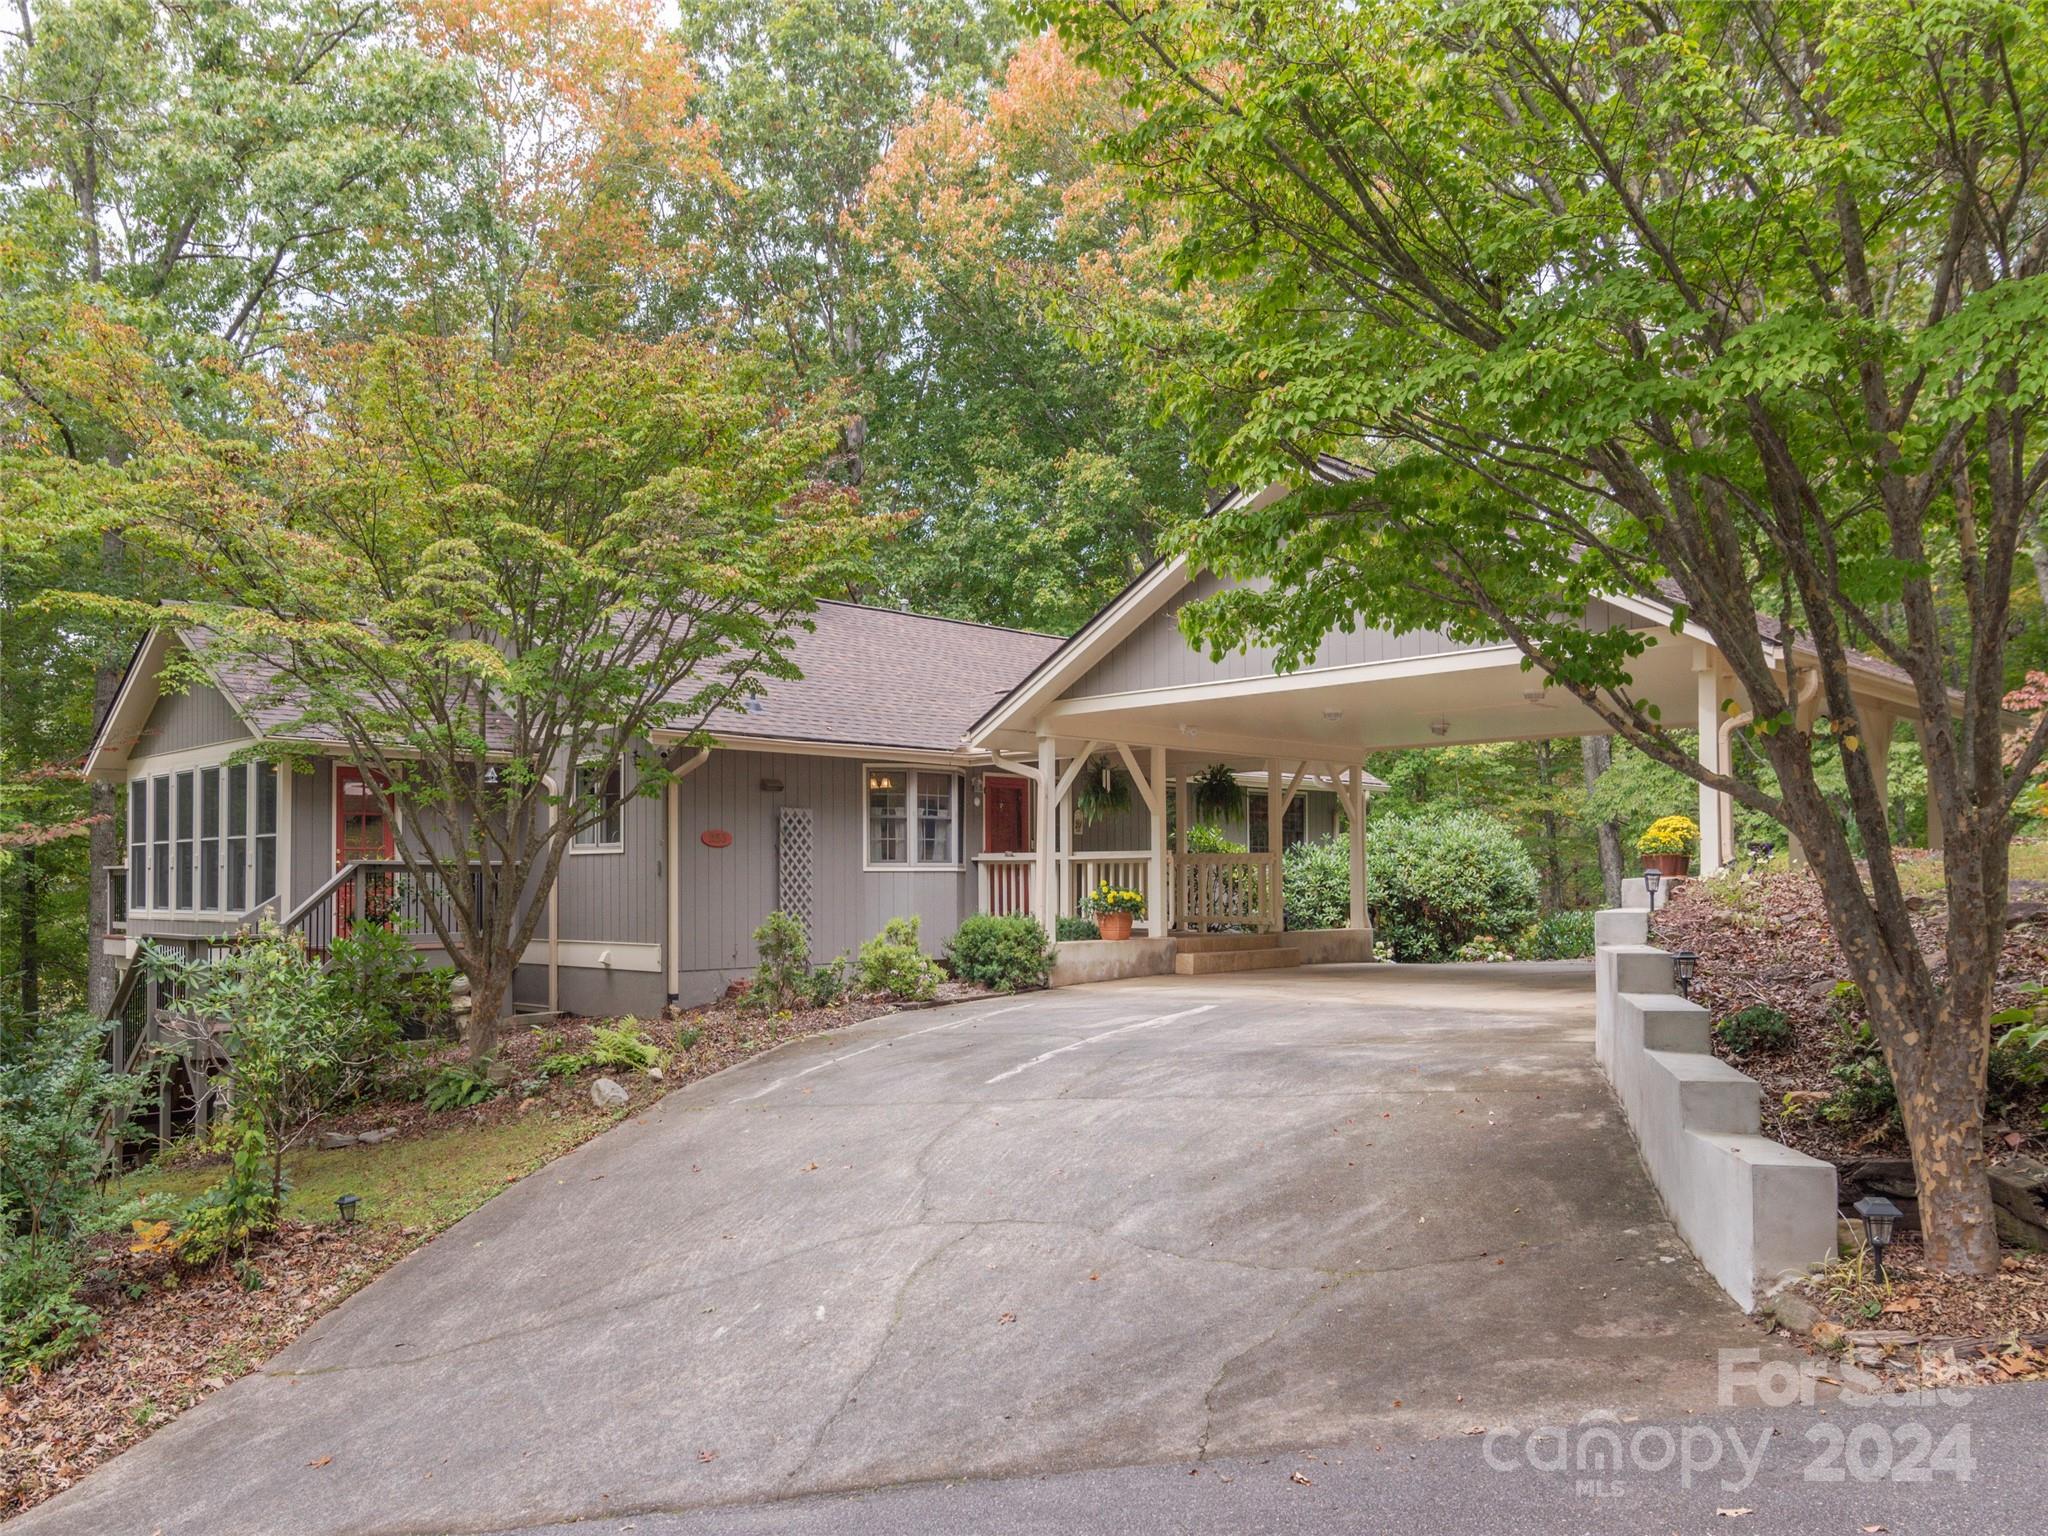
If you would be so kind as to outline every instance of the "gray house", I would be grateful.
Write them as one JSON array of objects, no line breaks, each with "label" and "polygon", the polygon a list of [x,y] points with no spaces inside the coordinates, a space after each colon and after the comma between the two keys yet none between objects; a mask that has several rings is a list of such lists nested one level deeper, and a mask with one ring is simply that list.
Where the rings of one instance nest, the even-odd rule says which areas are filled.
[{"label": "gray house", "polygon": [[[514,991],[518,1007],[611,1015],[708,1000],[755,964],[750,933],[773,908],[804,918],[818,958],[855,948],[893,916],[917,916],[934,951],[974,912],[1070,915],[1102,880],[1143,893],[1148,907],[1132,940],[1062,945],[1054,980],[1370,957],[1364,827],[1373,783],[1361,765],[1371,750],[1600,733],[1606,726],[1576,701],[1535,685],[1514,648],[1425,632],[1333,631],[1307,667],[1282,675],[1260,650],[1213,660],[1190,647],[1177,627],[1180,608],[1222,584],[1171,559],[1155,565],[1071,638],[1055,637],[843,603],[825,603],[791,655],[803,675],[710,722],[713,745],[686,757],[684,776],[657,799],[612,784],[618,814],[583,837],[566,862]],[[376,880],[394,880],[392,836],[355,769],[333,742],[299,741],[309,772],[233,760],[255,740],[289,729],[289,713],[265,708],[262,679],[222,671],[182,694],[158,686],[170,649],[204,641],[158,629],[141,644],[87,759],[91,776],[124,784],[126,861],[106,871],[113,919],[101,943],[125,955],[143,938],[200,945],[270,912],[286,924],[335,931]],[[1703,761],[1725,761],[1728,728],[1746,704],[1710,638],[1657,602],[1621,597],[1589,605],[1587,625],[1638,630],[1652,641],[1636,665],[1636,693],[1672,720],[1698,715]],[[1286,934],[1279,847],[1344,831],[1354,876],[1348,925],[1316,935]],[[1191,782],[1222,764],[1249,790],[1243,815],[1221,828],[1244,852],[1189,850]],[[1878,751],[1915,707],[1909,682],[1875,661],[1858,671],[1857,692]],[[1725,798],[1701,790],[1704,870],[1729,856]],[[1128,784],[1127,806],[1092,820],[1075,812],[1082,777]],[[648,746],[671,754],[687,744],[657,734]]]}]

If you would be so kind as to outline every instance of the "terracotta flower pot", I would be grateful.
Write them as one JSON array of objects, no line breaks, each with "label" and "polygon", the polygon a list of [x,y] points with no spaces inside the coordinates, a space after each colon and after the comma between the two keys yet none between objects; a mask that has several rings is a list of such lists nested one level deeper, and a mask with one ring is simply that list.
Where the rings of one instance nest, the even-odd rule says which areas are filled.
[{"label": "terracotta flower pot", "polygon": [[1132,933],[1133,915],[1127,912],[1106,912],[1098,915],[1096,921],[1102,940],[1128,940]]},{"label": "terracotta flower pot", "polygon": [[1689,873],[1690,856],[1682,853],[1643,855],[1642,868],[1656,870],[1665,877],[1683,877]]}]

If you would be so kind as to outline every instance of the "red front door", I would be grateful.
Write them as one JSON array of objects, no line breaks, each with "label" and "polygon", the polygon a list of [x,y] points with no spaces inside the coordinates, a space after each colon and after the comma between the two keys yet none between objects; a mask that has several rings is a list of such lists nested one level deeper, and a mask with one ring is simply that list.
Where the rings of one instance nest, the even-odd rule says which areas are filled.
[{"label": "red front door", "polygon": [[[335,821],[335,869],[363,860],[392,860],[395,851],[391,823],[361,769],[347,765],[336,765],[334,781]],[[356,912],[353,881],[336,891],[336,937],[348,935]],[[389,897],[379,901],[377,893],[388,884],[388,879],[365,886],[364,916],[381,921]]]},{"label": "red front door", "polygon": [[1021,853],[1029,851],[1029,791],[1027,781],[1016,777],[990,775],[984,781],[984,851],[991,853]]}]

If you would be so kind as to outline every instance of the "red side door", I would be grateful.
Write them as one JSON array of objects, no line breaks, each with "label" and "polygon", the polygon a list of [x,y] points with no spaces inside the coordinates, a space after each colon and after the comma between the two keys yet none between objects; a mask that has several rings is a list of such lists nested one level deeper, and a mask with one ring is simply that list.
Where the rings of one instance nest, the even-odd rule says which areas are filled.
[{"label": "red side door", "polygon": [[1029,793],[1027,781],[1015,777],[991,775],[984,780],[984,851],[991,853],[1021,853],[1029,851]]}]

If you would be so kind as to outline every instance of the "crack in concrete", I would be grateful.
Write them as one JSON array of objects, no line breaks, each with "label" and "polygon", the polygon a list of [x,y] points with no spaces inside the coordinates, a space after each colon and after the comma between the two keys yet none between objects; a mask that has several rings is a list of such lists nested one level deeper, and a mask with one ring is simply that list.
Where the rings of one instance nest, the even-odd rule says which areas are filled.
[{"label": "crack in concrete", "polygon": [[836,1405],[821,1423],[796,1466],[786,1476],[784,1482],[793,1481],[802,1475],[817,1455],[830,1431],[857,1399],[860,1391],[884,1357],[903,1322],[905,1301],[921,1275],[973,1233],[971,1226],[929,1252],[906,1274],[893,1299],[890,1319],[872,1354]]}]

